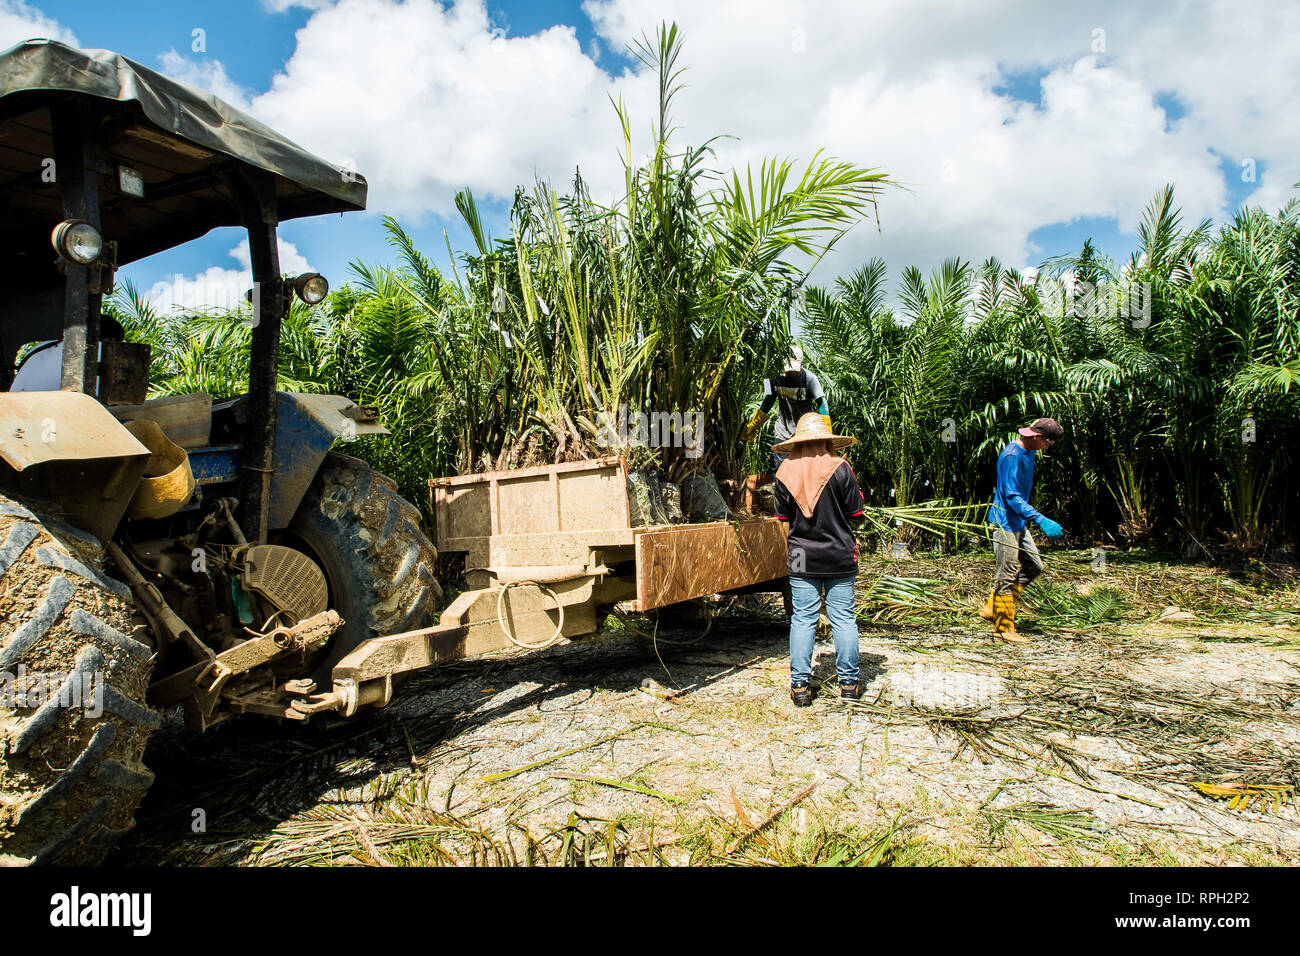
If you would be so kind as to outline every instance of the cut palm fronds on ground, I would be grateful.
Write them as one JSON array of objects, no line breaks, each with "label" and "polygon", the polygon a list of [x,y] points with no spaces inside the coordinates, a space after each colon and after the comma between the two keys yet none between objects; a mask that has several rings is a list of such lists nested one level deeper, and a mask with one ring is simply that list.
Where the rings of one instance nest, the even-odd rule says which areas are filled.
[{"label": "cut palm fronds on ground", "polygon": [[967,613],[969,608],[946,599],[946,583],[936,579],[913,577],[904,577],[886,574],[879,576],[860,596],[856,612],[861,619],[898,621],[920,613],[934,615],[961,615]]},{"label": "cut palm fronds on ground", "polygon": [[847,867],[876,867],[890,855],[892,865],[905,865],[913,860],[917,852],[917,847],[907,845],[906,840],[898,840],[912,824],[902,822],[901,814],[895,816],[881,833],[860,849],[852,842],[834,841],[825,848],[825,858],[813,865],[828,867],[842,866]]},{"label": "cut palm fronds on ground", "polygon": [[[148,759],[158,773],[154,801],[117,860],[125,865],[695,865],[1108,864],[1296,863],[1300,856],[1300,657],[1276,642],[1292,632],[1295,586],[1143,552],[1114,552],[1097,564],[1046,551],[1047,581],[1077,599],[1108,588],[1124,597],[1124,618],[1087,629],[1085,640],[1059,641],[1047,628],[1028,653],[992,643],[975,610],[986,595],[993,567],[988,550],[894,561],[874,553],[863,558],[859,579],[865,698],[840,701],[830,645],[819,645],[814,674],[825,693],[809,711],[792,711],[785,693],[789,633],[775,597],[748,596],[726,606],[698,645],[660,649],[678,682],[668,702],[652,691],[667,678],[651,648],[619,629],[533,654],[458,662],[417,676],[403,697],[341,737],[308,727],[288,739],[242,733],[238,723],[199,738],[160,730]],[[208,808],[207,833],[190,834],[187,807]],[[1193,621],[1154,622],[1172,604],[1195,611]],[[663,626],[670,638],[687,638],[704,624]],[[1257,612],[1277,612],[1277,623],[1249,619]],[[1202,643],[1208,633],[1233,643]],[[815,779],[816,791],[793,803]]]},{"label": "cut palm fronds on ground", "polygon": [[485,782],[493,782],[507,779],[562,759],[630,734],[642,728],[645,723],[638,723],[623,730],[610,733],[590,742],[552,755],[517,768],[488,775],[480,779]]},{"label": "cut palm fronds on ground", "polygon": [[625,790],[657,798],[671,804],[680,804],[686,802],[683,798],[639,785],[605,777],[582,773],[563,771],[558,771],[549,775],[555,779],[565,779],[586,782],[612,788]]},{"label": "cut palm fronds on ground", "polygon": [[1240,619],[1244,621],[1258,621],[1271,624],[1300,624],[1300,612],[1281,610],[1251,610],[1241,612]]},{"label": "cut palm fronds on ground", "polygon": [[751,824],[738,797],[732,792],[733,803],[737,812],[737,817],[748,829],[734,840],[727,848],[725,853],[730,854],[750,840],[758,836],[767,828],[812,794],[816,787],[816,782],[809,785],[797,794],[786,804],[758,824]]},{"label": "cut palm fronds on ground", "polygon": [[1080,630],[1092,629],[1122,621],[1128,609],[1128,603],[1124,595],[1114,588],[1100,587],[1083,594],[1066,585],[1039,581],[1029,586],[1025,591],[1024,604],[1035,614],[1035,624],[1045,628]]},{"label": "cut palm fronds on ground", "polygon": [[[841,828],[828,825],[821,817],[822,811],[814,805],[803,806],[815,788],[815,783],[803,789],[791,800],[758,823],[754,823],[734,795],[735,820],[730,820],[716,813],[710,816],[711,825],[696,840],[691,863],[751,866],[825,866],[840,867],[909,865],[917,861],[924,844],[913,836],[914,822],[896,813],[888,823],[875,829]],[[717,828],[726,839],[724,848],[717,849],[713,828]]]},{"label": "cut palm fronds on ground", "polygon": [[1085,810],[1067,810],[1044,802],[1025,802],[999,808],[985,807],[982,811],[988,822],[991,841],[1003,839],[1008,822],[1019,822],[1062,841],[1082,840],[1087,841],[1099,841],[1104,839],[1107,829],[1106,824]]}]

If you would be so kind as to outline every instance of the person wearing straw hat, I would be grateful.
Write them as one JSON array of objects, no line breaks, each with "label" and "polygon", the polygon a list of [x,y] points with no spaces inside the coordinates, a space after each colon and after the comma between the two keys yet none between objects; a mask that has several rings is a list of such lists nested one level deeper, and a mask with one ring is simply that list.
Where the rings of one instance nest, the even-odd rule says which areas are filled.
[{"label": "person wearing straw hat", "polygon": [[1044,516],[1029,504],[1033,484],[1035,460],[1038,452],[1046,450],[1064,435],[1064,428],[1052,418],[1041,418],[1018,430],[1019,438],[1006,446],[998,459],[995,495],[988,519],[993,526],[993,546],[995,562],[994,589],[980,611],[980,617],[994,621],[994,635],[1009,643],[1026,644],[1028,639],[1017,633],[1014,624],[1016,599],[1027,585],[1043,572],[1042,560],[1028,528],[1028,522],[1035,521],[1050,540],[1061,537],[1064,531],[1058,523]]},{"label": "person wearing straw hat", "polygon": [[797,342],[792,344],[781,375],[763,381],[763,402],[742,431],[742,439],[747,443],[753,441],[769,417],[774,404],[778,406],[779,414],[774,426],[773,469],[779,468],[785,455],[776,450],[776,445],[786,441],[794,434],[797,422],[805,413],[816,412],[825,418],[828,431],[830,427],[829,412],[823,390],[815,374],[803,367],[803,351]]},{"label": "person wearing straw hat", "polygon": [[793,606],[789,638],[790,646],[791,696],[795,706],[808,706],[812,701],[811,670],[815,632],[823,599],[833,632],[837,674],[843,699],[859,699],[861,692],[859,666],[859,635],[854,609],[854,585],[857,573],[857,547],[850,520],[864,515],[865,502],[850,464],[836,453],[856,443],[854,438],[833,434],[823,415],[808,412],[799,419],[792,435],[772,448],[785,456],[775,475],[775,517],[789,524],[787,566]]}]

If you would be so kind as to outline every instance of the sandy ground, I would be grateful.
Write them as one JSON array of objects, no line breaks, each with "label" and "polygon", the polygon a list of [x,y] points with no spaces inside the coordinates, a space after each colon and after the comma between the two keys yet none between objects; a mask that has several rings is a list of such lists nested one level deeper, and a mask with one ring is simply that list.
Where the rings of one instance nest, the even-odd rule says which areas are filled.
[{"label": "sandy ground", "polygon": [[200,738],[173,724],[157,735],[146,758],[159,777],[137,816],[140,826],[113,859],[117,864],[187,863],[428,862],[392,827],[417,820],[458,861],[469,861],[455,827],[473,829],[483,841],[518,847],[530,838],[555,851],[567,822],[589,832],[617,822],[617,845],[663,844],[664,863],[723,858],[736,837],[770,818],[796,849],[807,833],[871,835],[896,822],[919,863],[1176,863],[1295,862],[1300,856],[1300,819],[1292,789],[1278,805],[1234,808],[1193,785],[1295,787],[1300,766],[1300,633],[1292,626],[1193,621],[1115,626],[1088,632],[1038,632],[1027,648],[994,643],[973,613],[968,626],[861,625],[864,702],[851,706],[838,700],[831,644],[819,641],[815,677],[826,682],[812,708],[794,709],[788,697],[786,626],[772,607],[730,606],[701,638],[698,627],[660,633],[657,642],[620,630],[531,654],[511,653],[464,662],[416,677],[389,709],[335,729],[275,727],[255,718],[237,719]]}]

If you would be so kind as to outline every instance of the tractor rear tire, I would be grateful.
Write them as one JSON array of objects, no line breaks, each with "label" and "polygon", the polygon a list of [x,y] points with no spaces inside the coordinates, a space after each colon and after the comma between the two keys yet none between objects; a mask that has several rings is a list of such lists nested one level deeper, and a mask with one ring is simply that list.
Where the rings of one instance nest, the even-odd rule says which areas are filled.
[{"label": "tractor rear tire", "polygon": [[424,628],[436,623],[441,589],[436,577],[437,551],[421,529],[418,509],[397,494],[396,484],[358,459],[334,453],[328,454],[291,522],[288,532],[321,566],[329,586],[330,605],[345,621],[327,645],[325,658],[313,675],[319,686],[328,686],[331,668],[360,643],[374,636]]},{"label": "tractor rear tire", "polygon": [[144,704],[155,652],[145,643],[147,630],[134,631],[130,589],[102,572],[102,547],[95,538],[37,514],[0,494],[0,865],[48,864],[93,865],[102,862],[115,842],[135,823],[133,815],[154,777],[141,762],[149,733],[160,725],[159,715]]}]

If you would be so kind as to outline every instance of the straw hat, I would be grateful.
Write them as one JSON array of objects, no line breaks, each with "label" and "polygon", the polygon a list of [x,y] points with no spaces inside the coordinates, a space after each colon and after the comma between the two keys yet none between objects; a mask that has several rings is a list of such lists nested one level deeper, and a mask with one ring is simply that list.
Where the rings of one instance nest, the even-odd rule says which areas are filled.
[{"label": "straw hat", "polygon": [[822,415],[811,412],[804,415],[798,420],[794,436],[772,446],[774,452],[784,454],[791,452],[797,444],[817,441],[831,441],[833,449],[838,450],[849,447],[856,443],[856,438],[833,434]]}]

